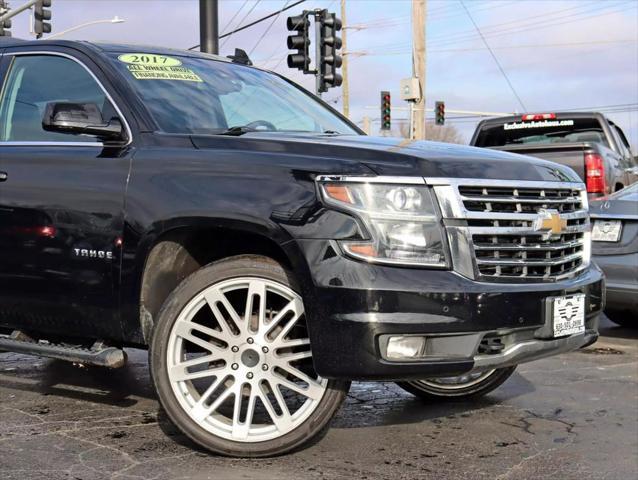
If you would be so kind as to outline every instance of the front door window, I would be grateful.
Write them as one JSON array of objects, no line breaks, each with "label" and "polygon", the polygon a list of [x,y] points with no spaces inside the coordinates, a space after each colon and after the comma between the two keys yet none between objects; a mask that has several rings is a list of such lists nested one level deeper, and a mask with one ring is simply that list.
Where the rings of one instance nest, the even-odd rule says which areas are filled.
[{"label": "front door window", "polygon": [[42,126],[43,117],[47,104],[57,102],[79,103],[83,104],[90,103],[97,105],[102,114],[102,118],[108,119],[117,116],[105,93],[89,72],[80,64],[66,57],[39,55],[14,56],[0,102],[0,142],[98,142],[97,138],[90,135],[77,135],[45,131]]}]

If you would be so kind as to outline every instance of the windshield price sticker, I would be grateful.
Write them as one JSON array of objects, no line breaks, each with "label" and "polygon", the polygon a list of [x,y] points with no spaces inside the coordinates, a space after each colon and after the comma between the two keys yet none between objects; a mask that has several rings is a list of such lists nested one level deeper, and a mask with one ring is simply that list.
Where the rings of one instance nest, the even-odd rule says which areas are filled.
[{"label": "windshield price sticker", "polygon": [[542,120],[544,121],[521,122],[507,123],[503,126],[504,130],[529,129],[534,128],[553,127],[574,126],[574,120]]},{"label": "windshield price sticker", "polygon": [[138,80],[163,80],[182,81],[203,82],[200,76],[190,69],[182,66],[182,62],[176,58],[160,55],[138,53],[121,55],[117,58],[122,62],[127,64],[127,68],[134,78]]},{"label": "windshield price sticker", "polygon": [[124,54],[119,56],[118,58],[121,62],[129,64],[142,65],[169,66],[179,66],[183,64],[180,59],[161,55],[138,53],[132,54]]}]

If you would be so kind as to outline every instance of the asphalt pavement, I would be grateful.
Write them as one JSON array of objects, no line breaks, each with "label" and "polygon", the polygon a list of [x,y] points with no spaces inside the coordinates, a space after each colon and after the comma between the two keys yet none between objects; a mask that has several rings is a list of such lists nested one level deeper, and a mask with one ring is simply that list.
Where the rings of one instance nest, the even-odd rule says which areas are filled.
[{"label": "asphalt pavement", "polygon": [[619,328],[605,320],[601,328],[602,339],[587,349],[523,365],[503,386],[481,401],[428,405],[390,383],[354,383],[347,401],[325,437],[308,448],[286,456],[259,460],[228,459],[207,454],[194,446],[164,418],[150,383],[145,351],[129,351],[129,366],[114,372],[10,353],[0,353],[0,476],[3,480],[200,479],[461,479],[638,479],[638,329]]}]

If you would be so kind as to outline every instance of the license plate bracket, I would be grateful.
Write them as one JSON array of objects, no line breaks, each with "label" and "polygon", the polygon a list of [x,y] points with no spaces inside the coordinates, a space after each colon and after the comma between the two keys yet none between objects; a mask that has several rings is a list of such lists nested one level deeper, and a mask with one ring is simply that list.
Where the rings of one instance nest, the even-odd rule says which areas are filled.
[{"label": "license plate bracket", "polygon": [[603,242],[617,242],[620,240],[622,229],[622,222],[619,220],[595,220],[592,229],[592,241]]}]

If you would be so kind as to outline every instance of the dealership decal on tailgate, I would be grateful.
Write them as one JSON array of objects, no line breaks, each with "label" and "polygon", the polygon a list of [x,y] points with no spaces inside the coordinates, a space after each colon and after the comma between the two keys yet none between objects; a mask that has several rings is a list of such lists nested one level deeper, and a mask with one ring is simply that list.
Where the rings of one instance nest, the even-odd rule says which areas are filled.
[{"label": "dealership decal on tailgate", "polygon": [[567,296],[553,298],[553,331],[554,337],[560,337],[585,332],[584,318],[585,306],[585,294],[575,294]]}]

